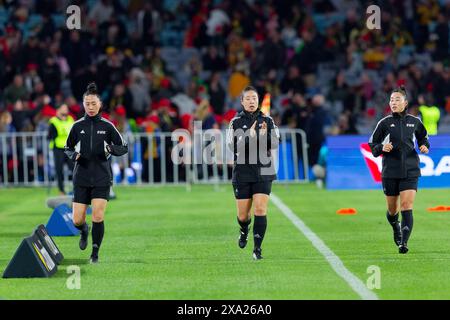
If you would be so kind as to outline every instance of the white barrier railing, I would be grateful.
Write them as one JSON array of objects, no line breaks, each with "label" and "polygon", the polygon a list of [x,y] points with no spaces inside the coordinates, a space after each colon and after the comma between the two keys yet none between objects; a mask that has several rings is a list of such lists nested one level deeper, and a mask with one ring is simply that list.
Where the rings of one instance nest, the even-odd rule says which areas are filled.
[{"label": "white barrier railing", "polygon": [[[112,164],[115,184],[134,184],[138,185],[155,184],[168,184],[229,183],[231,178],[232,157],[224,155],[227,151],[225,139],[221,140],[222,155],[214,157],[210,164],[204,161],[176,164],[171,159],[172,148],[178,143],[171,132],[158,132],[156,133],[137,133],[124,136],[128,142],[129,150],[128,154],[117,158],[113,157]],[[46,132],[23,132],[19,133],[0,133],[0,187],[29,186],[45,186],[49,187],[56,183],[52,152],[49,148]],[[284,183],[301,182],[309,181],[308,157],[306,136],[303,130],[280,129],[280,136],[278,182]],[[194,146],[191,150],[191,158],[195,160],[206,145],[201,144],[198,148]],[[67,184],[70,179],[71,173],[65,165],[65,180]]]}]

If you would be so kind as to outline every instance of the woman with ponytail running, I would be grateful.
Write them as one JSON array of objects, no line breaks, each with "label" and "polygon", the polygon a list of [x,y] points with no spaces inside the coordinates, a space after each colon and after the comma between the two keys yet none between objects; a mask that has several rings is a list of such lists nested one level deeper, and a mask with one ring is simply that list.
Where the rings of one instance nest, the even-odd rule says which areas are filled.
[{"label": "woman with ponytail running", "polygon": [[127,144],[113,124],[101,116],[102,103],[98,94],[95,83],[90,83],[83,97],[85,116],[73,124],[68,137],[65,148],[65,153],[75,164],[73,174],[74,193],[73,198],[73,223],[81,232],[79,246],[81,250],[85,250],[88,244],[89,227],[86,222],[86,210],[92,203],[92,251],[90,262],[97,263],[100,248],[104,233],[104,217],[113,179],[110,161],[111,155],[121,156],[127,153],[128,149]]}]

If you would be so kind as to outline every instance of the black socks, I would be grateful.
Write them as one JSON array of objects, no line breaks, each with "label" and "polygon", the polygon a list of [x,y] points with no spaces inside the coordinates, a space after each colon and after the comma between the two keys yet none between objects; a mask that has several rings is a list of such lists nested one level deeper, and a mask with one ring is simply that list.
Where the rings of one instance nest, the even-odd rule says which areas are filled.
[{"label": "black socks", "polygon": [[78,226],[74,224],[74,225],[78,230],[82,231],[87,227],[85,226],[87,225],[85,221],[83,224]]},{"label": "black socks", "polygon": [[251,219],[248,220],[243,222],[239,220],[239,216],[237,219],[238,223],[240,226],[241,231],[247,234],[248,233],[248,229],[251,222]]},{"label": "black socks", "polygon": [[93,248],[92,255],[94,256],[98,256],[98,252],[100,248],[104,234],[104,223],[103,221],[101,222],[92,222],[93,226],[92,227],[92,236]]},{"label": "black socks", "polygon": [[[413,228],[413,211],[411,210],[405,210],[401,212],[402,217],[401,226],[402,240],[402,244],[407,244]],[[395,229],[398,222],[399,214],[392,216],[388,213],[390,212],[388,210],[386,214],[387,219],[391,226]]]},{"label": "black socks", "polygon": [[260,248],[264,238],[265,233],[267,226],[267,220],[266,216],[255,216],[254,219],[253,233],[254,235],[254,247],[259,249]]},{"label": "black socks", "polygon": [[407,244],[409,238],[411,234],[413,227],[413,211],[411,210],[403,210],[405,211],[401,211],[402,217],[401,225],[402,239],[402,244]]},{"label": "black socks", "polygon": [[[92,256],[98,256],[98,253],[103,239],[104,233],[104,223],[103,221],[101,222],[92,222],[92,245],[93,249],[92,252]],[[78,226],[75,225],[76,228],[81,231],[85,233],[87,233],[89,229],[88,230],[88,226],[85,221],[82,225]],[[85,235],[87,241],[87,234]]]},{"label": "black socks", "polygon": [[398,221],[399,214],[397,213],[393,216],[390,215],[389,211],[387,211],[386,214],[387,219],[390,224],[393,228],[395,228]]},{"label": "black socks", "polygon": [[[266,216],[254,216],[253,234],[254,238],[254,248],[257,249],[261,249],[261,246],[263,241],[267,226],[267,220]],[[249,226],[251,222],[251,219],[250,219],[246,221],[240,221],[239,218],[237,220],[240,226],[240,231],[246,234],[249,232]]]}]

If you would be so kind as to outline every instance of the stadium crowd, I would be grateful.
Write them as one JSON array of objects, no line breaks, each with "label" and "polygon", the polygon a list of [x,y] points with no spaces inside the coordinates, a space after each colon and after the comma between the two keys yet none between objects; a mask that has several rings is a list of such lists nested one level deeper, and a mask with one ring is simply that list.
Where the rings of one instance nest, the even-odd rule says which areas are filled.
[{"label": "stadium crowd", "polygon": [[[409,94],[410,112],[419,115],[421,106],[436,106],[441,114],[439,130],[443,132],[449,129],[450,99],[450,64],[449,41],[450,1],[424,0],[419,1],[405,0],[366,1],[346,0],[287,0],[283,1],[183,0],[147,1],[140,0],[62,1],[48,0],[0,1],[0,132],[46,131],[49,118],[55,115],[55,107],[66,103],[75,119],[83,115],[82,96],[88,82],[96,81],[103,99],[103,116],[111,120],[123,133],[169,131],[181,128],[192,130],[193,120],[203,120],[203,128],[225,128],[239,109],[239,96],[245,85],[254,84],[262,98],[266,92],[271,94],[271,115],[280,127],[299,128],[306,132],[309,145],[311,166],[318,161],[320,148],[328,134],[366,134],[372,131],[377,121],[389,111],[388,94],[398,85],[405,84]],[[67,30],[65,10],[70,3],[81,7],[81,30]],[[381,30],[369,30],[366,26],[366,7],[373,3],[381,7]]]}]

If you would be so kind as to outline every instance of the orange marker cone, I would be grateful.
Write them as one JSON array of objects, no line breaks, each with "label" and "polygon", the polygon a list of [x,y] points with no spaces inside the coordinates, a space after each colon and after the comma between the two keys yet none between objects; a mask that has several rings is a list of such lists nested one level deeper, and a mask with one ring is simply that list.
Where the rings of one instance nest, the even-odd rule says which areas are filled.
[{"label": "orange marker cone", "polygon": [[336,213],[340,215],[353,215],[357,214],[357,210],[354,208],[342,208],[336,211]]},{"label": "orange marker cone", "polygon": [[427,208],[427,211],[432,212],[443,212],[450,211],[450,206],[438,205],[440,206],[438,206]]},{"label": "orange marker cone", "polygon": [[266,116],[270,116],[270,109],[271,97],[270,93],[266,93],[263,99],[261,106],[261,110]]}]

